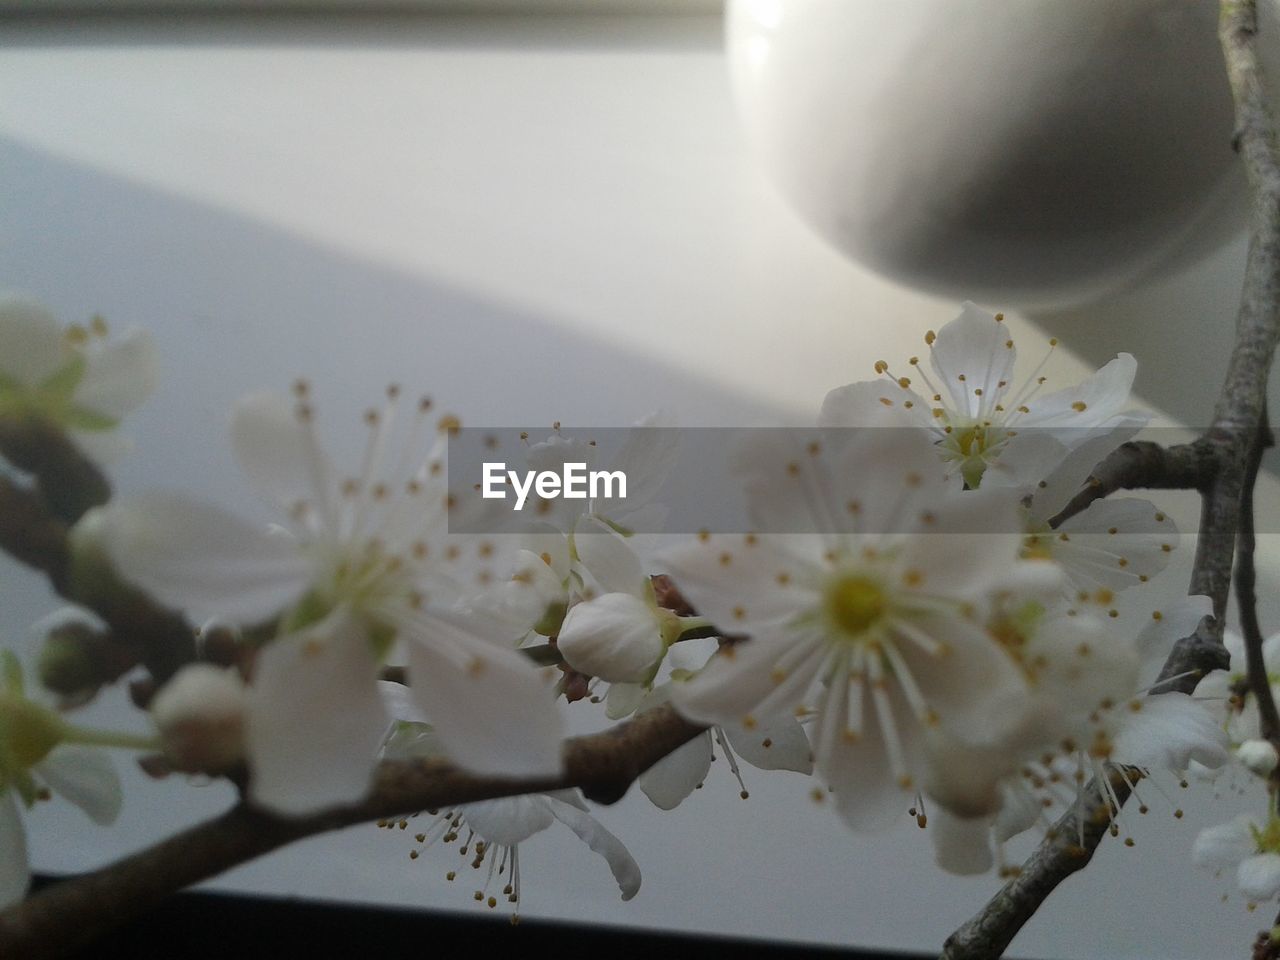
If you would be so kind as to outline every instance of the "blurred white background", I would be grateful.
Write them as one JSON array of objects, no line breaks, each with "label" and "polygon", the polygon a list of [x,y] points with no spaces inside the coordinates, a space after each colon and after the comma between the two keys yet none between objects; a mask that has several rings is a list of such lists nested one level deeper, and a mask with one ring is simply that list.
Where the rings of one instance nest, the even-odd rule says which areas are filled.
[{"label": "blurred white background", "polygon": [[[487,13],[319,17],[56,16],[5,20],[0,35],[0,286],[37,296],[68,321],[100,312],[119,328],[136,322],[154,331],[165,362],[161,389],[130,426],[137,450],[113,472],[120,491],[175,485],[250,512],[256,508],[229,457],[223,431],[231,402],[246,390],[311,379],[326,428],[352,427],[389,380],[428,391],[474,426],[537,422],[621,426],[661,406],[692,426],[806,421],[830,388],[872,375],[871,362],[916,354],[924,330],[947,322],[958,305],[897,287],[839,258],[794,217],[753,166],[731,104],[718,15],[581,16],[571,12],[531,17]],[[623,905],[603,865],[565,833],[549,831],[522,847],[525,916],[930,951],[988,898],[997,880],[948,878],[933,867],[930,844],[908,817],[888,835],[853,836],[810,800],[802,778],[748,771],[749,801],[721,769],[674,813],[661,814],[635,794],[598,816],[629,845],[645,873],[640,895]],[[1197,828],[1233,816],[1236,805],[1199,786],[1176,798],[1189,812],[1179,823],[1159,798],[1148,816],[1125,815],[1135,848],[1105,842],[1091,869],[1062,885],[1012,950],[1025,957],[1241,957],[1256,930],[1270,924],[1187,859]],[[1176,277],[1078,311],[1009,322],[1029,357],[1051,333],[1065,338],[1058,370],[1067,377],[1125,350],[1138,356],[1140,398],[1176,424],[1205,421],[1225,362],[1243,263],[1242,239]],[[462,859],[449,849],[408,860],[408,836],[364,827],[311,841],[217,879],[218,888],[472,910],[470,881],[443,879]],[[146,781],[124,758],[127,804],[119,827],[103,831],[51,803],[28,818],[37,867],[63,871],[95,865],[228,805],[228,789]],[[38,578],[8,563],[0,566],[0,640],[34,652],[28,625],[55,605]],[[91,714],[116,725],[141,722],[111,694]],[[1264,599],[1280,578],[1280,549],[1263,537]],[[1194,498],[1162,498],[1184,529],[1195,529]],[[1260,487],[1259,515],[1276,516],[1280,490],[1269,475]],[[1277,625],[1280,604],[1267,600],[1263,624]]]}]

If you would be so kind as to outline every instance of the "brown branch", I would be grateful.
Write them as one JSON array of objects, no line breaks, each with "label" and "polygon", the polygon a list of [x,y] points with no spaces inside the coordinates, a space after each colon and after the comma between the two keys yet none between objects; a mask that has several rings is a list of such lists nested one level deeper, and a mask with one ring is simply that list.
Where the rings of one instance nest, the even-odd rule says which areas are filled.
[{"label": "brown branch", "polygon": [[1150,489],[1187,489],[1206,490],[1216,474],[1216,461],[1208,444],[1201,440],[1194,443],[1165,447],[1151,441],[1129,441],[1117,448],[1094,468],[1085,487],[1078,493],[1048,523],[1054,528],[1082,511],[1095,501],[1106,497],[1120,490],[1145,488]]},{"label": "brown branch", "polygon": [[141,592],[124,585],[105,568],[88,570],[83,557],[78,564],[69,545],[67,520],[57,515],[38,490],[58,486],[57,482],[42,481],[41,486],[30,490],[0,475],[0,548],[21,562],[43,573],[60,596],[94,611],[109,627],[122,656],[132,656],[145,665],[159,683],[168,679],[179,667],[195,659],[194,630],[179,613],[157,606]]},{"label": "brown branch", "polygon": [[608,804],[620,799],[640,772],[706,729],[683,720],[669,705],[652,710],[605,732],[566,740],[564,775],[543,780],[515,780],[472,776],[442,761],[385,761],[379,765],[370,795],[359,804],[297,819],[280,818],[242,804],[221,816],[183,832],[109,866],[44,889],[0,915],[0,956],[38,959],[64,956],[134,916],[144,913],[172,893],[305,837],[362,822],[400,817],[427,809],[448,809],[458,804],[501,796],[579,787],[591,799]]},{"label": "brown branch", "polygon": [[[1254,43],[1257,30],[1256,0],[1221,0],[1220,35],[1236,109],[1236,144],[1241,153],[1253,192],[1254,208],[1246,271],[1233,348],[1211,427],[1190,449],[1176,448],[1194,469],[1203,498],[1190,592],[1212,598],[1214,615],[1202,622],[1195,635],[1177,643],[1161,675],[1163,679],[1193,671],[1168,687],[1186,690],[1205,671],[1223,663],[1221,639],[1244,500],[1251,497],[1250,456],[1263,421],[1267,381],[1280,332],[1280,163],[1275,155],[1276,136],[1267,110]],[[1025,923],[1063,879],[1085,866],[1105,831],[1086,831],[1081,851],[1070,813],[1044,840],[1018,876],[1005,885],[979,913],[949,938],[942,953],[944,960],[975,960],[999,957]],[[1122,485],[1126,470],[1135,471],[1137,462],[1149,458],[1158,470],[1167,466],[1164,456],[1131,446],[1111,463],[1112,475],[1100,478],[1099,490],[1109,483]],[[1097,804],[1098,789],[1091,783],[1087,795]]]},{"label": "brown branch", "polygon": [[1256,574],[1254,559],[1256,544],[1254,517],[1253,490],[1264,450],[1273,443],[1265,412],[1250,453],[1247,466],[1245,495],[1242,502],[1235,583],[1237,604],[1246,655],[1247,679],[1258,705],[1261,737],[1273,743],[1280,742],[1280,720],[1263,656],[1264,641],[1257,613]]},{"label": "brown branch", "polygon": [[0,415],[0,454],[17,468],[36,477],[37,490],[55,516],[69,524],[74,523],[90,508],[107,502],[111,493],[108,481],[93,463],[87,460],[59,428],[45,419],[31,415],[11,415]]},{"label": "brown branch", "polygon": [[[1044,842],[989,904],[947,939],[942,955],[945,960],[990,960],[1001,955],[1014,935],[1029,920],[1062,880],[1086,867],[1110,825],[1110,807],[1095,783],[1089,783],[1079,815],[1074,808],[1062,816],[1049,831]],[[1110,785],[1120,803],[1131,793],[1129,785],[1118,770],[1110,772]]]}]

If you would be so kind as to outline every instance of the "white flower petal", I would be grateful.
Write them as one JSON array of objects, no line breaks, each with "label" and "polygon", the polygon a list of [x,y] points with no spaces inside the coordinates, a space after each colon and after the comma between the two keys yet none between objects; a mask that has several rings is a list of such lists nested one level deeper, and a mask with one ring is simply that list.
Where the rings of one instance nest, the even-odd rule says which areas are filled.
[{"label": "white flower petal", "polygon": [[924,741],[928,749],[928,761],[925,767],[924,790],[937,807],[965,819],[990,817],[998,812],[1003,801],[1000,785],[1003,779],[1016,773],[1024,759],[1026,743],[998,743],[976,746],[967,744],[938,729],[925,729]]},{"label": "white flower petal", "polygon": [[[905,810],[907,795],[902,785],[896,783],[886,750],[884,736],[876,711],[864,703],[860,737],[852,738],[843,733],[848,727],[847,682],[835,685],[822,705],[813,733],[815,771],[828,785],[834,795],[836,812],[849,827],[856,831],[874,830],[888,825]],[[906,712],[899,712],[900,720]]]},{"label": "white flower petal", "polygon": [[584,518],[575,525],[573,540],[580,564],[603,593],[624,593],[643,600],[646,594],[648,580],[643,571],[639,558],[624,539],[604,524],[592,518]]},{"label": "white flower petal", "polygon": [[564,723],[550,689],[527,658],[514,651],[476,638],[456,625],[436,616],[422,616],[415,624],[407,645],[411,695],[430,718],[442,744],[453,761],[477,774],[523,777],[557,776],[562,770],[561,745]]},{"label": "white flower petal", "polygon": [[[1154,682],[1176,642],[1195,633],[1202,619],[1212,615],[1212,602],[1208,596],[1192,595],[1180,598],[1160,608],[1159,617],[1153,617],[1136,639],[1136,646],[1141,659],[1141,678],[1143,684],[1148,685]],[[1243,659],[1237,664],[1243,670]]]},{"label": "white flower petal", "polygon": [[960,315],[939,330],[931,350],[932,366],[944,389],[950,393],[953,409],[969,417],[977,417],[984,400],[990,403],[1003,392],[1012,379],[1016,355],[1006,326],[970,302],[964,302]]},{"label": "white flower petal", "polygon": [[549,629],[543,622],[554,608],[562,612],[569,599],[562,580],[541,557],[529,550],[521,550],[516,555],[511,578],[486,590],[472,602],[471,610],[475,615],[491,619],[497,632],[509,637],[512,642],[519,642],[536,628]]},{"label": "white flower petal", "polygon": [[812,747],[802,725],[792,717],[780,717],[774,720],[760,722],[750,731],[740,723],[729,722],[721,725],[733,750],[744,760],[761,770],[787,770],[810,775],[813,769]]},{"label": "white flower petal", "polygon": [[255,393],[242,398],[236,405],[230,428],[232,447],[240,467],[259,491],[287,513],[304,500],[320,515],[324,515],[326,499],[337,494],[331,479],[335,474],[324,453],[318,446],[308,425],[299,419],[293,403],[285,397],[267,393]]},{"label": "white flower petal", "polygon": [[76,404],[115,419],[120,419],[141,405],[154,390],[158,376],[159,363],[158,352],[149,333],[134,327],[118,339],[104,345],[89,358],[84,378],[73,393]]},{"label": "white flower petal", "polygon": [[809,535],[740,537],[727,535],[690,538],[669,549],[661,556],[660,565],[671,574],[680,590],[700,614],[718,625],[722,631],[756,634],[818,604],[818,594],[806,584],[812,580],[813,565],[822,560],[823,538]]},{"label": "white flower petal", "polygon": [[1014,781],[1012,787],[1007,780],[1001,787],[1002,805],[995,818],[993,829],[993,840],[997,843],[1003,843],[1015,836],[1035,826],[1044,816],[1044,810],[1039,798],[1018,781]]},{"label": "white flower petal", "polygon": [[56,793],[82,809],[98,825],[109,825],[117,819],[123,803],[120,781],[110,757],[102,750],[63,744],[55,748],[36,768],[37,775]]},{"label": "white flower petal", "polygon": [[831,442],[831,449],[802,467],[797,479],[806,480],[812,475],[812,490],[806,495],[830,504],[831,520],[817,528],[823,532],[854,532],[862,534],[897,534],[920,529],[924,514],[933,513],[951,495],[959,493],[954,483],[947,481],[945,465],[929,432],[917,429],[852,431],[841,443]]},{"label": "white flower petal", "polygon": [[936,713],[941,725],[957,737],[972,744],[989,744],[1005,738],[1030,723],[1028,712],[1032,707],[1026,681],[1014,662],[983,629],[960,618],[931,617],[924,632],[948,643],[948,653],[934,655],[913,645],[897,644],[903,658],[927,704]]},{"label": "white flower petal", "polygon": [[709,731],[697,736],[660,760],[639,776],[638,785],[651,802],[660,809],[672,810],[706,778],[712,759],[712,739]]},{"label": "white flower petal", "polygon": [[621,506],[626,509],[609,509],[609,515],[633,517],[637,509],[649,504],[663,487],[677,462],[682,434],[675,427],[674,418],[660,412],[651,415],[638,422],[611,463],[609,469],[623,471],[627,478],[627,498]]},{"label": "white flower petal", "polygon": [[1060,706],[1065,715],[1081,719],[1090,715],[1105,701],[1117,703],[1127,700],[1139,686],[1139,658],[1128,638],[1119,636],[1110,625],[1112,621],[1080,611],[1074,616],[1069,616],[1061,608],[1045,617],[1036,627],[1024,650],[1024,661],[1037,663],[1035,674],[1040,699],[1051,698]]},{"label": "white flower petal", "polygon": [[[1042,473],[1038,479],[1044,482],[1032,489],[1031,514],[1038,521],[1046,521],[1062,509],[1085,485],[1094,468],[1109,454],[1137,433],[1137,425],[1123,428],[1117,427],[1098,432],[1077,446],[1048,473]],[[1052,436],[1052,432],[1034,431],[1022,431],[1019,436]]]},{"label": "white flower petal", "polygon": [[1226,670],[1215,670],[1203,677],[1197,685],[1193,693],[1196,698],[1211,701],[1226,701],[1231,694],[1231,690],[1233,683],[1232,674]]},{"label": "white flower petal", "polygon": [[1239,890],[1252,901],[1263,901],[1273,899],[1280,891],[1280,853],[1263,853],[1247,858],[1241,862],[1237,872],[1236,883]]},{"label": "white flower petal", "polygon": [[1200,832],[1193,843],[1192,860],[1196,865],[1214,868],[1234,866],[1257,852],[1257,843],[1253,831],[1258,827],[1253,817],[1242,813],[1231,821],[1206,828]]},{"label": "white flower petal", "polygon": [[418,705],[415,699],[410,695],[408,687],[401,683],[379,680],[377,685],[385,706],[390,716],[395,720],[424,725],[430,725],[430,718]]},{"label": "white flower petal", "polygon": [[0,790],[0,910],[22,901],[30,884],[30,876],[24,827],[12,790]]},{"label": "white flower petal", "polygon": [[912,389],[903,388],[887,378],[853,383],[831,390],[824,399],[818,421],[819,426],[826,428],[906,428],[911,427],[932,428],[932,420],[929,403]]},{"label": "white flower petal", "polygon": [[[1019,428],[1061,428],[1057,432],[1069,447],[1078,446],[1089,439],[1088,427],[1111,426],[1110,421],[1119,415],[1128,402],[1137,365],[1131,354],[1121,353],[1098,371],[1077,384],[1050,394],[1033,398],[1026,403],[1030,410],[1019,422]],[[1130,414],[1124,417],[1122,425],[1130,424],[1136,418],[1141,422],[1142,416]]]},{"label": "white flower petal", "polygon": [[255,803],[283,814],[298,815],[360,800],[367,793],[376,759],[390,722],[377,683],[378,664],[363,626],[341,607],[324,620],[303,631],[277,639],[259,652],[246,706],[246,748],[252,775],[250,790]]},{"label": "white flower petal", "polygon": [[[826,656],[824,643],[817,636],[807,639],[780,634],[756,636],[747,641],[722,649],[699,674],[686,682],[673,685],[670,699],[681,714],[697,722],[720,724],[742,722],[748,715],[757,721],[768,722],[780,714],[788,713],[803,700],[805,692],[816,678]],[[784,677],[779,677],[772,672],[781,658],[797,647],[804,647],[799,656],[799,664]],[[771,697],[776,700],[773,711],[756,714],[762,703]],[[783,687],[796,692],[790,697],[776,697],[777,690]]]},{"label": "white flower petal", "polygon": [[10,379],[25,386],[35,386],[57,371],[71,358],[72,352],[64,338],[62,328],[52,313],[42,305],[30,300],[11,298],[0,301],[0,377]]},{"label": "white flower petal", "polygon": [[924,593],[970,599],[979,607],[982,595],[1008,578],[1016,563],[1023,544],[1017,494],[1012,490],[998,488],[969,491],[937,503],[930,511],[933,518],[926,532],[903,538],[904,567],[916,570],[921,576],[919,587]]},{"label": "white flower petal", "polygon": [[606,695],[606,716],[612,720],[617,720],[627,716],[636,711],[644,700],[648,691],[644,683],[611,682]]},{"label": "white flower petal", "polygon": [[541,793],[484,800],[463,805],[459,808],[468,824],[483,840],[503,846],[512,846],[549,827],[554,821],[547,797]]},{"label": "white flower petal", "polygon": [[1021,429],[1012,432],[1006,443],[986,457],[987,469],[982,473],[981,487],[986,490],[994,486],[1017,487],[1025,491],[1037,489],[1040,481],[1055,470],[1071,453],[1059,434],[1041,430]]},{"label": "white flower petal", "polygon": [[579,672],[608,681],[637,682],[646,680],[666,650],[657,611],[644,601],[626,593],[609,593],[571,607],[557,638],[557,646],[568,664]]},{"label": "white flower petal", "polygon": [[1122,725],[1115,737],[1112,757],[1116,762],[1147,768],[1183,771],[1193,759],[1204,766],[1214,768],[1230,760],[1229,743],[1213,712],[1203,703],[1181,693],[1171,692],[1136,698],[1124,710]]},{"label": "white flower petal", "polygon": [[153,493],[117,502],[90,513],[98,538],[122,577],[138,585],[162,603],[180,607],[198,621],[214,617],[240,623],[257,621],[277,613],[300,596],[307,584],[309,566],[296,543],[217,508],[176,494]]},{"label": "white flower petal", "polygon": [[940,867],[950,873],[960,875],[973,875],[985,873],[991,869],[994,863],[991,845],[991,821],[988,817],[964,818],[953,815],[943,808],[938,808],[929,815],[928,828],[934,847],[936,861]]},{"label": "white flower petal", "polygon": [[1053,554],[1080,588],[1087,590],[1100,585],[1114,590],[1127,588],[1148,580],[1164,569],[1180,541],[1179,533],[1171,518],[1148,501],[1134,498],[1109,498],[1095,501],[1083,511],[1064,522],[1058,529]]},{"label": "white flower petal", "polygon": [[572,830],[593,851],[605,859],[618,885],[624,901],[631,899],[639,890],[641,883],[641,874],[637,864],[620,840],[601,825],[588,812],[550,796],[548,801],[553,815]]}]

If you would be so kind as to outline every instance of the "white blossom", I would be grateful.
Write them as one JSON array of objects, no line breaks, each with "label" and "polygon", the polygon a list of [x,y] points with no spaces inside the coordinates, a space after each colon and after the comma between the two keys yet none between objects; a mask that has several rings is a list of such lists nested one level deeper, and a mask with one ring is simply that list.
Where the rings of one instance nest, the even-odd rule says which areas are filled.
[{"label": "white blossom", "polygon": [[152,494],[109,506],[90,522],[119,572],[162,600],[196,616],[250,624],[277,617],[279,636],[257,654],[246,712],[246,745],[254,800],[283,813],[299,813],[358,800],[365,792],[389,719],[375,686],[379,668],[398,644],[403,650],[414,696],[432,713],[443,745],[454,761],[478,773],[523,776],[552,776],[560,770],[561,719],[534,666],[455,603],[466,590],[455,570],[460,544],[446,533],[450,502],[445,479],[442,435],[430,444],[428,402],[420,403],[403,450],[397,456],[387,449],[399,398],[393,387],[383,410],[365,415],[371,431],[360,471],[346,476],[332,467],[315,434],[312,408],[304,388],[294,403],[272,395],[253,395],[239,403],[232,424],[233,447],[247,476],[287,517],[284,528],[263,528],[216,508],[172,494]]},{"label": "white blossom", "polygon": [[[1011,837],[1038,824],[1049,829],[1045,811],[1056,806],[1080,806],[1084,784],[1091,778],[1098,785],[1115,834],[1122,806],[1110,782],[1113,773],[1123,779],[1143,812],[1147,809],[1139,780],[1152,774],[1171,773],[1179,777],[1194,764],[1214,769],[1228,760],[1227,743],[1210,710],[1186,694],[1145,688],[1177,639],[1191,634],[1207,609],[1208,597],[1187,597],[1158,612],[1136,638],[1115,627],[1114,621],[1089,615],[1089,611],[1065,607],[1038,622],[1024,621],[996,629],[1017,647],[1019,662],[1033,671],[1039,689],[1057,700],[1056,734],[1033,751],[1014,756],[1015,769],[996,783],[1000,803],[992,810],[964,818],[946,810],[929,821],[939,865],[956,873],[986,872],[997,861],[1004,869],[1000,846]],[[965,754],[948,753],[951,763],[965,763]]]},{"label": "white blossom", "polygon": [[91,749],[86,745],[94,743],[140,746],[145,742],[137,738],[106,736],[72,726],[53,711],[27,698],[18,659],[8,651],[0,651],[0,909],[23,899],[30,881],[25,832],[18,805],[29,808],[54,792],[81,808],[97,825],[108,825],[116,820],[122,804],[119,780],[109,758],[100,749]]},{"label": "white blossom", "polygon": [[[1145,417],[1125,411],[1136,368],[1134,357],[1122,353],[1086,380],[1049,394],[1041,393],[1048,379],[1042,374],[1047,357],[1025,378],[1015,381],[1016,348],[1002,316],[986,314],[967,302],[957,318],[925,337],[935,383],[915,356],[905,377],[881,360],[874,366],[883,379],[853,383],[829,392],[823,404],[821,424],[834,427],[881,426],[918,426],[929,431],[950,474],[973,488],[989,478],[1003,485],[1027,486],[1043,479],[1072,449],[1101,434],[1113,437],[1116,445],[1145,423]],[[913,389],[913,376],[921,381],[924,393]]]},{"label": "white blossom", "polygon": [[1109,431],[1084,442],[1030,490],[1025,518],[1027,533],[1024,556],[1052,559],[1060,565],[1070,580],[1076,603],[1092,603],[1110,609],[1114,592],[1148,583],[1166,567],[1180,541],[1179,531],[1169,515],[1147,500],[1128,497],[1109,497],[1095,500],[1083,510],[1051,529],[1049,523],[1086,484],[1094,467],[1127,435],[1122,431]]},{"label": "white blossom", "polygon": [[[801,724],[794,716],[782,716],[749,728],[740,722],[713,726],[654,764],[637,778],[637,785],[654,805],[665,810],[673,809],[703,783],[709,773],[716,747],[737,781],[742,799],[748,798],[748,791],[737,762],[738,757],[761,770],[787,770],[809,775],[813,768],[812,748]],[[670,701],[672,686],[685,681],[687,676],[678,675],[671,680],[653,689],[637,707],[636,712],[641,713]]]},{"label": "white blossom", "polygon": [[[1223,642],[1229,655],[1229,666],[1225,669],[1212,671],[1201,680],[1194,691],[1194,696],[1210,705],[1215,711],[1232,744],[1238,746],[1248,741],[1261,739],[1261,724],[1255,695],[1249,686],[1247,675],[1247,659],[1243,637],[1234,630],[1224,630]],[[1280,701],[1280,633],[1264,639],[1262,657],[1273,699]]]},{"label": "white blossom", "polygon": [[941,466],[927,437],[917,431],[874,431],[861,433],[839,450],[804,444],[791,434],[760,435],[740,459],[753,518],[769,529],[794,529],[802,519],[827,532],[815,535],[703,536],[665,558],[680,588],[698,610],[724,631],[747,634],[751,639],[725,648],[699,675],[672,692],[677,709],[696,721],[742,724],[749,729],[796,710],[806,711],[811,694],[817,694],[812,734],[815,768],[835,793],[837,811],[852,826],[864,826],[894,807],[898,790],[913,790],[927,777],[927,737],[939,729],[969,744],[994,744],[1022,724],[1031,705],[1028,680],[984,624],[990,595],[1013,574],[1020,545],[1016,496],[1006,491],[957,493],[942,478]]},{"label": "white blossom", "polygon": [[63,428],[86,455],[101,463],[128,449],[127,441],[112,432],[122,418],[140,405],[154,389],[158,363],[151,336],[136,328],[109,342],[106,322],[97,316],[86,327],[75,325],[64,328],[46,307],[28,300],[12,298],[0,300],[0,415],[38,415]]},{"label": "white blossom", "polygon": [[1243,814],[1228,822],[1207,828],[1198,835],[1192,849],[1192,859],[1198,865],[1212,868],[1217,871],[1234,868],[1237,889],[1251,902],[1268,901],[1280,894],[1280,821],[1273,808],[1265,820],[1250,814]]},{"label": "white blossom", "polygon": [[[475,891],[475,899],[494,907],[499,899],[488,891],[496,876],[503,896],[518,914],[522,890],[519,845],[558,821],[567,827],[608,865],[624,901],[633,898],[641,885],[640,868],[622,842],[591,815],[579,789],[505,797],[462,804],[437,815],[414,835],[417,846],[410,854],[414,858],[437,842],[449,845],[461,840],[457,850],[477,872],[487,868],[481,888]],[[420,712],[407,703],[403,691],[383,683],[383,692],[394,714],[401,718],[383,750],[386,757],[395,759],[440,757],[440,744],[435,732]],[[453,869],[446,875],[451,881],[457,878]]]}]

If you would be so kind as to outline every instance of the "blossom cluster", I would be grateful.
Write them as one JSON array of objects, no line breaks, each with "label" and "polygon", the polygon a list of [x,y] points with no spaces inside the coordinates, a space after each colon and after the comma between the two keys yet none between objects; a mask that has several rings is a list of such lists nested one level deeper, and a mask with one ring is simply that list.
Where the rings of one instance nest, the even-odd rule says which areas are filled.
[{"label": "blossom cluster", "polygon": [[[364,413],[364,451],[352,469],[327,452],[313,390],[300,381],[289,395],[253,394],[237,403],[229,425],[232,453],[276,520],[265,524],[171,491],[125,495],[86,513],[71,534],[76,559],[231,639],[235,656],[187,665],[150,700],[154,736],[131,738],[81,731],[25,697],[17,667],[8,668],[0,712],[0,862],[22,865],[0,877],[0,903],[21,897],[27,878],[15,797],[30,807],[51,786],[105,821],[120,801],[95,804],[87,787],[109,784],[99,753],[63,777],[56,761],[74,745],[129,746],[158,754],[166,770],[244,776],[250,802],[287,817],[361,802],[379,763],[440,756],[473,773],[548,780],[561,774],[565,703],[595,702],[613,722],[666,705],[708,729],[639,776],[638,786],[657,807],[672,810],[704,782],[718,750],[748,796],[740,763],[813,777],[812,795],[857,831],[906,815],[926,826],[943,868],[968,874],[1003,864],[1002,844],[1079,801],[1092,777],[1114,817],[1122,803],[1112,784],[1223,766],[1233,748],[1253,769],[1267,763],[1235,677],[1207,677],[1195,698],[1152,683],[1173,644],[1209,614],[1206,598],[1120,600],[1150,590],[1180,540],[1170,517],[1146,499],[1109,497],[1064,514],[1097,462],[1147,422],[1128,408],[1136,361],[1124,353],[1081,382],[1050,390],[1044,361],[1019,379],[1015,343],[1003,320],[966,303],[958,319],[925,336],[928,358],[873,365],[878,377],[831,391],[812,429],[745,435],[732,464],[757,532],[654,538],[634,534],[663,510],[655,498],[675,461],[674,434],[644,420],[609,467],[628,477],[626,506],[581,500],[537,501],[521,536],[450,533],[472,501],[449,489],[447,438],[460,422],[392,385],[379,406]],[[142,400],[154,380],[150,343],[136,334],[113,346],[84,346],[105,327],[68,335],[40,307],[13,303],[0,310],[0,416],[48,418],[97,457],[114,423]],[[625,900],[640,888],[636,861],[571,790],[437,810],[411,855],[442,838],[505,876],[504,897],[519,899],[519,844],[558,820],[605,859]],[[1280,893],[1280,828],[1272,817],[1202,836],[1196,857],[1220,865],[1248,847],[1240,885],[1253,897]],[[597,447],[556,430],[523,446],[531,471],[595,463]]]}]

